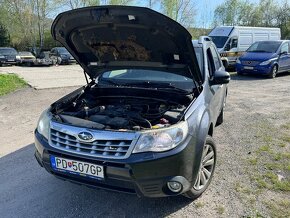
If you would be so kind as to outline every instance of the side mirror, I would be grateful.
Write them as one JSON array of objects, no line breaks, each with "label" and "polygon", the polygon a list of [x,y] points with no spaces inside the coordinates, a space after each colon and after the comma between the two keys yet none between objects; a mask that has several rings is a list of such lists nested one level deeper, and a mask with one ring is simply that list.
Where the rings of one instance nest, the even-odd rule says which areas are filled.
[{"label": "side mirror", "polygon": [[281,55],[285,55],[289,53],[286,51],[284,51],[279,54]]},{"label": "side mirror", "polygon": [[210,85],[220,85],[229,83],[230,79],[230,74],[227,72],[222,70],[220,71],[215,71],[214,75],[210,81]]},{"label": "side mirror", "polygon": [[226,43],[225,50],[225,51],[229,51],[231,47],[230,46],[229,42],[227,45]]}]

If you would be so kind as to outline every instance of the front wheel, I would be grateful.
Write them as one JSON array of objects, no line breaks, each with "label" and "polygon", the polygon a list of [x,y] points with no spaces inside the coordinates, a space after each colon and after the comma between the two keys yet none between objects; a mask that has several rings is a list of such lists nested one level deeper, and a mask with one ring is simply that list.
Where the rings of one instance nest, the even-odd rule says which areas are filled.
[{"label": "front wheel", "polygon": [[203,151],[199,170],[197,176],[196,180],[192,188],[184,194],[184,196],[191,199],[195,199],[201,196],[204,191],[206,190],[209,185],[211,181],[213,176],[216,163],[216,146],[214,141],[212,137],[208,136],[207,136],[203,149]]},{"label": "front wheel", "polygon": [[269,78],[275,78],[277,74],[278,68],[278,66],[276,65],[274,65],[269,75]]}]

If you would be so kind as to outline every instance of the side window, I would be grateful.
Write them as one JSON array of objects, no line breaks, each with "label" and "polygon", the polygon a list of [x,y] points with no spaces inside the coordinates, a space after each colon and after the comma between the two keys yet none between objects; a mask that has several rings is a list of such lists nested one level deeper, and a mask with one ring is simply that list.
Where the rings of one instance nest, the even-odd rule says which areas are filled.
[{"label": "side window", "polygon": [[212,45],[210,48],[212,55],[214,63],[215,69],[215,70],[219,70],[222,65],[220,61],[220,59],[219,55],[216,50]]},{"label": "side window", "polygon": [[281,48],[281,53],[285,52],[289,53],[289,44],[288,43],[284,43]]},{"label": "side window", "polygon": [[237,48],[238,44],[238,39],[237,38],[233,38],[231,44],[231,48]]},{"label": "side window", "polygon": [[213,76],[216,69],[215,68],[214,60],[213,57],[212,52],[210,48],[208,48],[207,51],[207,60],[208,66],[209,76],[211,77]]}]

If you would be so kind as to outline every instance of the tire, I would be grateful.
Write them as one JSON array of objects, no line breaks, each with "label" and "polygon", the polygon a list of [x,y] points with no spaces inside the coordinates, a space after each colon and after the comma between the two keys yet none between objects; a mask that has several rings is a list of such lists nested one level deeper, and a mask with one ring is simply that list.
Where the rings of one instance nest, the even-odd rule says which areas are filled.
[{"label": "tire", "polygon": [[32,63],[31,62],[27,62],[26,65],[27,67],[31,67],[32,65]]},{"label": "tire", "polygon": [[269,73],[269,78],[273,78],[272,79],[276,77],[278,70],[278,66],[275,64],[272,68],[270,74]]},{"label": "tire", "polygon": [[[190,190],[183,194],[184,196],[193,200],[196,199],[202,195],[209,185],[210,184],[213,177],[214,172],[216,164],[216,146],[214,141],[212,137],[211,136],[207,136],[203,149],[203,152],[199,170],[197,176],[197,178],[193,186]],[[204,183],[202,184],[201,185],[203,179]]]}]

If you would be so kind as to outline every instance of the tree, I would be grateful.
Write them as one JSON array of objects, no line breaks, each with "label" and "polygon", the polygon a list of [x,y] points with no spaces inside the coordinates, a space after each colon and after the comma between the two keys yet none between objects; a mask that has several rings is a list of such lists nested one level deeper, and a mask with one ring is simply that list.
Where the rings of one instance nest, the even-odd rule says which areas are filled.
[{"label": "tree", "polygon": [[254,5],[249,3],[248,1],[240,0],[227,0],[222,4],[221,4],[215,9],[214,14],[214,24],[217,25],[221,25],[219,24],[226,25],[230,25],[230,26],[246,24],[251,22],[251,16],[253,15],[253,11]]},{"label": "tree", "polygon": [[278,7],[277,3],[272,0],[260,0],[259,6],[258,6],[260,14],[261,27],[262,26],[267,26],[265,27],[271,26],[275,26],[277,23],[276,17],[278,13],[279,8]]},{"label": "tree", "polygon": [[290,39],[290,5],[289,5],[287,0],[284,1],[284,2],[278,10],[277,13],[277,18],[276,16],[277,22],[277,28],[278,26],[281,30],[281,34],[283,39]]},{"label": "tree", "polygon": [[67,6],[68,7],[71,9],[75,9],[77,8],[89,6],[100,5],[100,0],[54,0],[55,4],[61,7]]},{"label": "tree", "polygon": [[163,11],[164,14],[176,21],[184,25],[185,26],[192,26],[193,24],[196,13],[195,12],[195,1],[191,0],[162,0],[161,3]]},{"label": "tree", "polygon": [[133,1],[131,0],[109,0],[109,3],[107,4],[114,5],[127,5],[131,2]]},{"label": "tree", "polygon": [[10,37],[6,28],[1,24],[0,25],[0,47],[5,47],[10,45]]}]

